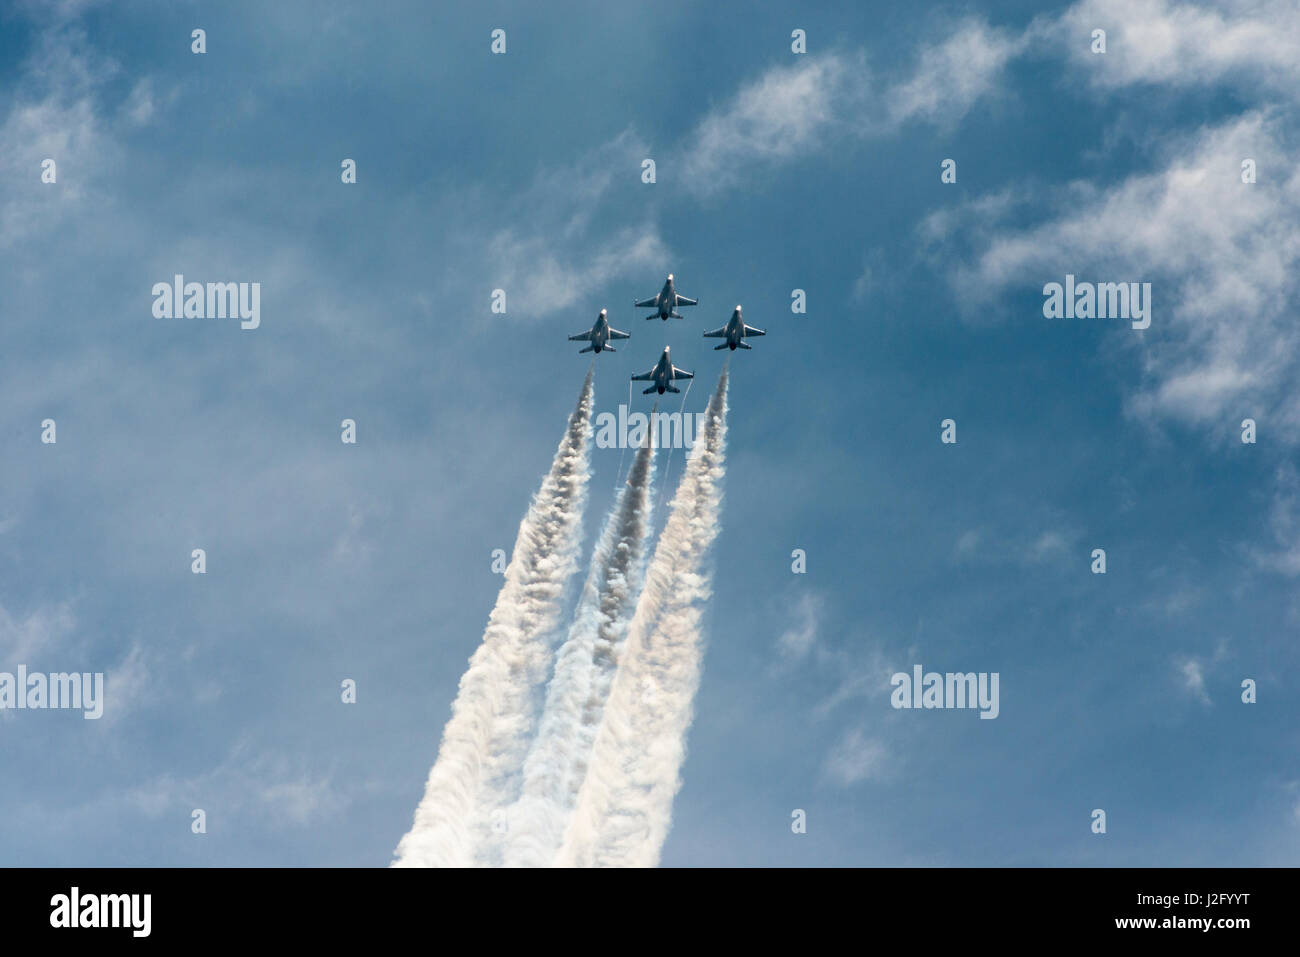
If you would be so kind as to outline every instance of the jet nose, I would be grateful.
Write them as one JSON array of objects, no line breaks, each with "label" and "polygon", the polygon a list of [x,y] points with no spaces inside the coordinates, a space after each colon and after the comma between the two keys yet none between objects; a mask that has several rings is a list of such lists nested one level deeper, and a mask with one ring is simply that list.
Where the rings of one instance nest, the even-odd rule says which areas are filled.
[{"label": "jet nose", "polygon": [[670,273],[669,275],[668,273],[667,279],[670,281],[674,279],[674,275]]},{"label": "jet nose", "polygon": [[601,309],[600,311],[600,315],[602,316],[606,315],[607,311],[606,309]]}]

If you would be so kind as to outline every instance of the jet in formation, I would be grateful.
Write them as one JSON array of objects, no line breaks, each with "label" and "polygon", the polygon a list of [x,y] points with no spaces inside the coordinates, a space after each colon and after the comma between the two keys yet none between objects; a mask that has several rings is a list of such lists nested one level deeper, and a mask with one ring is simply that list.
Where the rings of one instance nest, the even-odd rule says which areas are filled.
[{"label": "jet in formation", "polygon": [[669,346],[665,348],[660,358],[652,369],[644,373],[631,376],[632,381],[649,381],[653,383],[649,388],[643,390],[643,394],[657,391],[660,396],[666,392],[678,393],[682,391],[671,384],[674,380],[693,379],[693,373],[676,368],[671,362]]},{"label": "jet in formation", "polygon": [[745,338],[765,335],[765,331],[748,325],[744,321],[742,317],[742,307],[737,305],[728,323],[724,327],[702,334],[708,338],[724,338],[726,341],[714,347],[715,351],[728,347],[732,352],[738,348],[748,350],[753,348],[744,342]]},{"label": "jet in formation", "polygon": [[569,341],[588,341],[591,345],[580,350],[579,354],[590,352],[598,354],[603,351],[616,352],[614,348],[608,344],[612,340],[629,339],[630,335],[612,328],[607,319],[607,309],[602,309],[590,330],[569,337]]},{"label": "jet in formation", "polygon": [[657,316],[663,320],[670,318],[684,318],[674,310],[679,306],[694,306],[698,304],[698,300],[688,298],[677,294],[674,283],[674,276],[669,273],[662,289],[655,297],[635,302],[635,308],[653,308],[657,311],[645,318],[651,319]]}]

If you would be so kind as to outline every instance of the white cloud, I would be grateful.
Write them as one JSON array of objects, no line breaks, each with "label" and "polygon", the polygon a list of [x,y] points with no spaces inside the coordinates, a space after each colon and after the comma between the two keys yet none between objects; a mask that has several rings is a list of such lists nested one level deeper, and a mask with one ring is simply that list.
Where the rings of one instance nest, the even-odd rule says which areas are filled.
[{"label": "white cloud", "polygon": [[[1039,28],[1068,51],[1077,68],[1088,73],[1098,88],[1112,88],[1136,84],[1158,84],[1176,87],[1194,87],[1239,79],[1253,94],[1262,86],[1293,98],[1300,92],[1300,6],[1292,0],[1229,0],[1213,5],[1170,2],[1166,0],[1088,0],[1075,4],[1052,24],[1039,24]],[[1091,31],[1097,27],[1107,30],[1107,52],[1101,55],[1091,53]]]},{"label": "white cloud", "polygon": [[921,48],[913,75],[889,89],[885,96],[889,121],[895,126],[916,119],[952,122],[964,115],[976,101],[994,90],[1005,65],[1024,48],[1026,38],[993,28],[978,19],[968,19],[956,25],[946,40]]},{"label": "white cloud", "polygon": [[1026,560],[1032,563],[1038,563],[1063,554],[1069,550],[1071,540],[1059,531],[1046,531],[1037,538],[1029,548],[1026,554]]},{"label": "white cloud", "polygon": [[[300,763],[281,755],[265,751],[254,751],[247,741],[239,741],[220,764],[207,771],[185,778],[164,774],[128,791],[103,795],[98,801],[112,806],[123,805],[151,817],[189,813],[194,807],[229,818],[237,812],[264,819],[273,825],[303,827],[317,825],[336,817],[350,805],[351,796],[334,783],[333,776],[313,774]],[[111,813],[110,808],[98,806],[95,816],[101,819]]]},{"label": "white cloud", "polygon": [[[105,145],[89,100],[62,101],[55,96],[36,102],[15,106],[0,127],[0,176],[9,186],[0,202],[0,249],[9,247],[40,231],[47,232],[68,213],[80,206],[87,193],[87,179],[94,176]],[[57,181],[51,184],[41,182],[43,161],[54,159]]]},{"label": "white cloud", "polygon": [[[977,560],[982,563],[999,563],[1029,566],[1067,558],[1078,544],[1082,534],[1073,529],[1056,527],[1042,531],[971,528],[962,533],[954,544],[953,559],[959,562]],[[1059,520],[1057,516],[1052,515],[1040,520],[1045,522]]]},{"label": "white cloud", "polygon": [[[819,717],[825,717],[844,703],[856,699],[876,699],[881,702],[887,701],[890,691],[890,679],[897,669],[888,665],[879,643],[873,642],[869,644],[862,644],[850,651],[826,650],[817,649],[819,662],[833,670],[838,679],[835,689],[815,706],[814,713]],[[905,657],[915,658],[914,649],[909,651]]]},{"label": "white cloud", "polygon": [[[1158,171],[1133,175],[1109,190],[1076,183],[1059,195],[1061,210],[1053,219],[1025,229],[990,232],[973,268],[958,270],[956,285],[990,295],[1005,287],[1040,289],[1072,272],[1081,280],[1152,282],[1152,326],[1140,339],[1123,323],[1124,332],[1144,347],[1146,383],[1131,400],[1130,410],[1143,417],[1167,416],[1190,421],[1231,418],[1239,413],[1267,417],[1300,434],[1300,402],[1291,387],[1300,368],[1300,341],[1290,315],[1300,273],[1300,173],[1289,160],[1279,118],[1267,113],[1254,112],[1168,144]],[[1242,158],[1255,157],[1262,173],[1253,186],[1240,182]],[[1049,322],[1036,314],[1029,321]]]},{"label": "white cloud", "polygon": [[155,110],[155,105],[152,88],[152,82],[148,77],[136,82],[123,108],[130,121],[137,126],[147,125],[153,117]]},{"label": "white cloud", "polygon": [[972,18],[958,22],[942,40],[921,47],[909,75],[888,87],[870,74],[864,53],[829,52],[798,57],[794,63],[774,66],[744,86],[728,102],[710,112],[687,138],[688,145],[682,158],[683,178],[691,190],[705,194],[738,185],[756,171],[791,162],[848,139],[893,134],[904,123],[914,120],[949,123],[959,120],[979,98],[993,90],[1004,67],[1024,45],[1024,40]]},{"label": "white cloud", "polygon": [[1201,660],[1194,658],[1188,658],[1177,661],[1176,666],[1183,688],[1200,702],[1207,705],[1211,703],[1205,685],[1204,666]]},{"label": "white cloud", "polygon": [[788,660],[801,660],[807,657],[816,643],[822,610],[824,602],[820,596],[810,593],[805,593],[800,598],[795,608],[795,623],[778,638],[777,645],[781,656]]},{"label": "white cloud", "polygon": [[683,159],[683,178],[694,191],[706,193],[736,184],[751,166],[791,161],[820,147],[830,126],[847,121],[847,107],[863,93],[869,82],[864,61],[832,53],[802,56],[792,64],[774,67],[741,88],[728,104],[708,114],[687,138],[689,146]]},{"label": "white cloud", "polygon": [[[1151,329],[1140,338],[1146,380],[1130,399],[1130,411],[1146,419],[1168,417],[1192,422],[1265,417],[1289,440],[1300,438],[1300,398],[1290,386],[1300,371],[1300,341],[1286,307],[1295,298],[1300,257],[1300,173],[1290,159],[1296,145],[1280,111],[1264,107],[1166,143],[1156,171],[1137,174],[1108,189],[1078,182],[1058,192],[1058,214],[1032,227],[1006,230],[997,227],[1019,202],[1007,191],[931,215],[920,232],[931,240],[945,240],[962,230],[984,244],[973,268],[957,270],[956,283],[975,303],[1007,286],[1036,289],[1070,271],[1081,279],[1153,282],[1154,315]],[[1057,18],[1036,20],[1016,42],[1004,40],[1003,49],[1062,48],[1100,91],[1144,83],[1177,88],[1236,81],[1258,99],[1292,99],[1300,89],[1300,7],[1290,1],[1234,2],[1213,6],[1155,0],[1083,0]],[[1091,53],[1091,30],[1101,27],[1108,32],[1106,55]],[[1241,183],[1241,162],[1248,157],[1257,161],[1258,183]]]},{"label": "white cloud", "polygon": [[[0,177],[7,185],[0,197],[0,250],[40,232],[48,235],[67,216],[84,205],[98,178],[116,157],[116,148],[96,113],[96,98],[102,86],[118,72],[116,63],[90,52],[83,32],[74,27],[54,25],[37,34],[33,51],[22,65],[17,92],[0,126]],[[47,159],[56,161],[56,183],[42,183],[42,163]]]},{"label": "white cloud", "polygon": [[105,722],[112,724],[120,720],[142,703],[149,688],[151,675],[146,653],[143,647],[136,641],[120,663],[109,668],[105,676],[105,703],[103,715]]},{"label": "white cloud", "polygon": [[1269,517],[1270,530],[1276,543],[1276,548],[1256,551],[1254,556],[1259,565],[1291,577],[1300,576],[1300,478],[1294,466],[1288,463],[1277,470]]},{"label": "white cloud", "polygon": [[0,605],[0,670],[11,670],[18,665],[26,665],[32,670],[79,670],[74,665],[48,661],[51,652],[60,649],[75,627],[75,620],[69,603],[62,603],[51,606],[42,606],[20,619],[15,619],[4,607]]},{"label": "white cloud", "polygon": [[834,746],[825,761],[824,769],[827,776],[835,782],[847,786],[878,777],[884,773],[888,752],[883,743],[877,739],[868,737],[859,729],[852,729]]},{"label": "white cloud", "polygon": [[652,218],[615,229],[601,228],[594,215],[621,181],[637,181],[641,159],[649,153],[645,145],[629,130],[590,151],[573,164],[542,172],[528,190],[511,200],[510,208],[517,211],[515,224],[491,232],[476,259],[491,264],[492,287],[506,290],[508,314],[532,317],[545,316],[587,301],[592,290],[622,277],[639,277],[662,270],[671,257]]},{"label": "white cloud", "polygon": [[[1292,98],[1300,91],[1300,7],[1290,0],[1239,0],[1221,8],[1160,0],[1083,0],[1057,17],[1041,17],[1019,32],[994,27],[974,16],[955,22],[943,38],[919,47],[909,74],[893,82],[871,75],[863,52],[810,54],[770,68],[704,117],[691,135],[681,161],[684,181],[697,193],[706,194],[737,185],[763,169],[788,163],[852,137],[890,135],[911,120],[950,124],[960,120],[977,102],[998,90],[1004,69],[1020,55],[1043,49],[1050,56],[1064,55],[1101,91],[1143,83],[1185,87],[1238,79],[1252,94],[1262,87]],[[1098,26],[1109,31],[1106,55],[1091,53],[1091,31]]]},{"label": "white cloud", "polygon": [[852,289],[853,301],[860,303],[868,303],[887,288],[896,287],[898,282],[887,262],[882,250],[878,247],[874,247],[864,255],[862,271],[854,282]]},{"label": "white cloud", "polygon": [[1206,678],[1220,663],[1228,657],[1228,646],[1226,641],[1220,640],[1210,656],[1181,656],[1174,659],[1176,677],[1183,690],[1203,705],[1212,704],[1207,688]]},{"label": "white cloud", "polygon": [[628,227],[611,235],[564,245],[543,230],[518,231],[512,227],[499,233],[488,243],[487,257],[492,264],[498,287],[506,291],[508,312],[532,317],[545,316],[589,301],[591,291],[617,278],[657,273],[669,258],[668,251],[657,234],[638,227]]}]

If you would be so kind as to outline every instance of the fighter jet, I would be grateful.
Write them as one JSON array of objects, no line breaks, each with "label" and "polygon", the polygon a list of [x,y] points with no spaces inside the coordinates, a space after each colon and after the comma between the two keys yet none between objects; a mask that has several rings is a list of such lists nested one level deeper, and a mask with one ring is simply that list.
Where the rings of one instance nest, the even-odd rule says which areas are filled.
[{"label": "fighter jet", "polygon": [[698,304],[698,300],[688,298],[677,294],[674,285],[674,278],[673,274],[668,274],[666,281],[661,291],[655,297],[635,302],[635,308],[653,308],[657,311],[645,318],[651,319],[657,316],[663,320],[670,318],[684,318],[674,310],[679,306],[694,306]]},{"label": "fighter jet", "polygon": [[613,329],[606,318],[607,310],[603,308],[589,331],[568,337],[570,341],[589,341],[591,345],[580,350],[579,354],[590,352],[594,352],[598,354],[602,351],[616,352],[614,348],[607,343],[611,340],[631,338],[629,334]]},{"label": "fighter jet", "polygon": [[664,351],[655,366],[648,372],[631,376],[632,381],[650,381],[654,384],[642,391],[644,395],[657,391],[661,396],[665,391],[679,394],[681,390],[672,386],[671,382],[676,380],[693,378],[693,373],[678,369],[671,363],[669,347],[665,347]]},{"label": "fighter jet", "polygon": [[730,347],[731,352],[739,348],[747,350],[753,348],[742,340],[748,337],[765,335],[765,331],[748,325],[744,322],[741,312],[741,306],[737,305],[729,321],[724,327],[704,333],[704,337],[719,338],[724,338],[726,341],[714,347],[715,351]]}]

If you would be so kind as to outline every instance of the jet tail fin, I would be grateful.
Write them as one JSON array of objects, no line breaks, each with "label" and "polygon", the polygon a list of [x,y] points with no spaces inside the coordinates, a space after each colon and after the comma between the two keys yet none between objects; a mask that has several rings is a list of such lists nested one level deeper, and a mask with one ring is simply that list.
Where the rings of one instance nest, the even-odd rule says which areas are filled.
[{"label": "jet tail fin", "polygon": [[668,386],[667,391],[674,393],[680,393],[681,391],[680,389],[672,386]]},{"label": "jet tail fin", "polygon": [[590,352],[594,352],[594,345],[589,345],[589,346],[580,350],[579,354],[587,353]]},{"label": "jet tail fin", "polygon": [[606,344],[603,348],[603,351],[612,352],[617,352],[611,345]]},{"label": "jet tail fin", "polygon": [[650,388],[643,390],[643,395],[656,391],[657,387],[652,385]]},{"label": "jet tail fin", "polygon": [[742,340],[737,343],[737,347],[743,349],[747,350],[751,350],[753,347],[747,344]]},{"label": "jet tail fin", "polygon": [[728,347],[729,343],[724,342],[714,347],[714,351],[722,350]]}]

